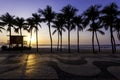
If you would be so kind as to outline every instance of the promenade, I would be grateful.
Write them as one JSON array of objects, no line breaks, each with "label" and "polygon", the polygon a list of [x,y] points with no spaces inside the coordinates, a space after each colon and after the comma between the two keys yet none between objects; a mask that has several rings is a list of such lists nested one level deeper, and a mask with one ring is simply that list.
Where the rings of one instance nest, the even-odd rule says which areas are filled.
[{"label": "promenade", "polygon": [[49,54],[32,53],[30,54],[26,53],[22,54],[0,54],[0,79],[47,79],[52,80],[50,79],[68,80],[120,80],[120,54],[113,54],[115,55],[109,54],[79,54],[75,53],[71,54],[66,53],[64,54],[53,54],[47,53]]}]

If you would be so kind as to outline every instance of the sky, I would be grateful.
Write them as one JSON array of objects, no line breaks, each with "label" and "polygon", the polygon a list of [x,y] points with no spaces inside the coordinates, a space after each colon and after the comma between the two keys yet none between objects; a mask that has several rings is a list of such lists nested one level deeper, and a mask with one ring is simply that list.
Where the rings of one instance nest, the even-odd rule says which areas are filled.
[{"label": "sky", "polygon": [[[24,17],[25,19],[31,17],[31,14],[37,12],[39,8],[41,9],[45,9],[46,7],[46,5],[48,5],[52,6],[52,9],[56,12],[60,12],[61,9],[68,4],[70,4],[75,7],[79,10],[78,14],[82,14],[88,7],[95,4],[99,4],[103,6],[107,5],[112,2],[114,2],[118,4],[119,7],[120,3],[120,0],[0,0],[0,16],[6,13],[7,12],[8,12],[12,15],[14,15],[20,17]],[[41,23],[42,27],[42,28],[39,29],[39,44],[50,44],[48,29],[47,25],[45,23]],[[84,30],[85,31],[80,32],[80,44],[91,44],[91,41],[92,33]],[[109,32],[106,31],[104,36],[99,34],[98,33],[99,39],[101,44],[110,44],[110,36]],[[2,32],[4,33],[0,33],[0,42],[7,42],[8,38],[8,36],[7,36],[9,33],[5,31]],[[71,32],[71,44],[76,44],[77,37],[76,36],[76,31],[74,30],[72,31]],[[66,44],[67,44],[67,31],[62,34],[64,34],[63,37],[63,43]],[[53,36],[53,41],[55,45],[57,42],[57,34],[56,34],[54,35]],[[23,35],[28,36],[29,36],[29,33],[25,31],[23,31]],[[35,34],[33,34],[34,38],[33,37],[33,42],[35,42],[34,39],[35,41],[34,37],[35,39]],[[119,43],[118,39],[116,38],[116,42]],[[17,34],[13,32],[15,31],[12,31],[12,34]],[[52,33],[54,31],[53,27],[52,29]],[[114,34],[115,36],[116,37],[116,34]],[[104,32],[104,29],[103,30]]]}]

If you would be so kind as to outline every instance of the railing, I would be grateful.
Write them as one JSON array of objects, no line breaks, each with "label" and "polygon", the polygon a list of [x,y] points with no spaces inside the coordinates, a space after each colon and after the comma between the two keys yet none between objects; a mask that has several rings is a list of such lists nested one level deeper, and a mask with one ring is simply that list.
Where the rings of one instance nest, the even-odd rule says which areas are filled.
[{"label": "railing", "polygon": [[[27,41],[23,41],[23,45],[27,45]],[[7,44],[11,43],[10,42],[10,40],[7,40]]]}]

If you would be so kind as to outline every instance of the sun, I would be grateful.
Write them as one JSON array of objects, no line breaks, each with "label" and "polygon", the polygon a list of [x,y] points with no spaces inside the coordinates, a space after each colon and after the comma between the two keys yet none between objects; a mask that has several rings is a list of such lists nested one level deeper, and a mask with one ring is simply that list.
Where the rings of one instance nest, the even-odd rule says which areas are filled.
[{"label": "sun", "polygon": [[32,38],[28,35],[26,40],[29,45],[30,40],[31,42],[31,44],[35,44],[36,40],[35,36],[33,34]]}]

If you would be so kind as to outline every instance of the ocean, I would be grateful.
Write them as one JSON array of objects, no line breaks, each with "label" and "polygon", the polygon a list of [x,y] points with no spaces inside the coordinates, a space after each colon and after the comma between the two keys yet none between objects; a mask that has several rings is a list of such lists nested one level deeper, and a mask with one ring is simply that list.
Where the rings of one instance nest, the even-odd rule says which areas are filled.
[{"label": "ocean", "polygon": [[[79,45],[79,48],[82,49],[92,49],[92,45]],[[103,49],[111,49],[112,48],[111,45],[100,45],[100,48]],[[50,45],[39,45],[39,48],[50,48]],[[77,45],[71,45],[71,47],[70,45],[71,49],[77,49]],[[61,47],[67,49],[68,47],[68,45],[64,45]],[[57,45],[53,45],[53,48],[57,48]],[[116,46],[117,49],[120,49],[120,46]],[[99,48],[97,47],[99,46],[95,45],[95,49]],[[36,46],[34,45],[31,47],[36,48]]]},{"label": "ocean", "polygon": [[[79,45],[79,48],[82,49],[92,49],[92,45]],[[103,49],[111,49],[112,48],[111,45],[100,45],[100,48]],[[50,45],[42,45],[40,43],[38,47],[41,48],[51,48]],[[77,45],[71,45],[70,48],[73,49],[77,49]],[[68,49],[68,45],[63,45],[62,48]],[[36,45],[32,45],[32,48],[36,48]],[[53,45],[53,48],[57,48],[57,45]],[[118,49],[120,49],[120,45],[115,47]],[[99,48],[97,47],[99,46],[95,45],[95,49]],[[1,47],[3,45],[0,45],[0,49]]]}]

